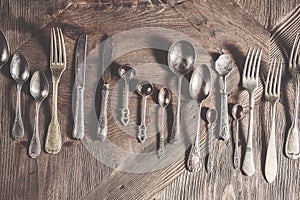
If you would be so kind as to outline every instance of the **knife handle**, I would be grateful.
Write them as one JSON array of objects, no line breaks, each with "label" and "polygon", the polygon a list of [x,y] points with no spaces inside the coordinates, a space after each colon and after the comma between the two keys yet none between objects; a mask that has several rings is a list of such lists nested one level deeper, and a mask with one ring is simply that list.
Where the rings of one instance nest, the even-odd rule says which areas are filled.
[{"label": "knife handle", "polygon": [[99,120],[98,131],[97,133],[100,140],[100,141],[104,141],[106,139],[107,135],[107,105],[109,92],[108,87],[107,85],[104,85],[102,89],[102,98],[101,111],[99,116]]},{"label": "knife handle", "polygon": [[76,139],[81,140],[84,136],[84,105],[83,98],[84,90],[80,89],[82,90],[77,90],[77,95],[75,111],[74,125],[73,132],[73,138]]}]

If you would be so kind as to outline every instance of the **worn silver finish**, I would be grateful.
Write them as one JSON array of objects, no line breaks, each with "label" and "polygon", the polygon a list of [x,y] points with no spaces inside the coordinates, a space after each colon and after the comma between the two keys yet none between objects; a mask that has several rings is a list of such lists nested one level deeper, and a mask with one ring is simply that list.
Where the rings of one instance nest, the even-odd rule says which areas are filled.
[{"label": "worn silver finish", "polygon": [[295,39],[291,53],[289,61],[289,70],[293,77],[295,82],[296,88],[295,100],[294,107],[294,118],[292,122],[292,125],[289,130],[288,133],[285,145],[285,153],[287,157],[293,159],[297,159],[300,157],[299,138],[298,118],[299,102],[300,79],[300,67],[299,58],[300,60],[299,50],[300,42],[299,33],[298,33]]},{"label": "worn silver finish", "polygon": [[48,129],[45,145],[45,151],[50,154],[57,154],[61,150],[62,142],[62,137],[60,127],[58,120],[57,111],[57,106],[58,86],[59,82],[62,75],[66,68],[66,52],[64,40],[62,32],[60,28],[51,28],[50,51],[50,67],[52,75],[53,90],[52,111],[52,117]]},{"label": "worn silver finish", "polygon": [[222,78],[223,82],[223,86],[221,90],[222,91],[221,105],[221,131],[220,137],[225,141],[228,141],[230,137],[229,125],[228,118],[228,106],[227,102],[226,85],[226,75],[228,75],[233,68],[234,67],[234,63],[228,54],[221,54],[215,63],[215,68],[218,73]]},{"label": "worn silver finish", "polygon": [[232,108],[232,115],[235,121],[236,121],[236,125],[235,138],[235,145],[233,159],[233,164],[235,169],[237,169],[238,168],[240,164],[239,157],[238,149],[239,135],[239,121],[243,114],[243,107],[241,105],[237,104],[235,104]]},{"label": "worn silver finish", "polygon": [[29,156],[33,158],[35,158],[39,156],[41,151],[41,146],[39,136],[39,124],[38,126],[39,118],[39,110],[40,106],[44,99],[48,96],[49,92],[49,85],[46,77],[44,73],[40,71],[36,71],[33,75],[30,82],[30,92],[34,99],[35,99],[36,103],[35,119],[34,132],[33,132],[29,147]]},{"label": "worn silver finish", "polygon": [[137,85],[137,93],[143,97],[143,103],[141,123],[139,127],[139,131],[137,136],[137,140],[138,138],[139,142],[144,143],[146,139],[147,135],[147,130],[145,122],[146,118],[146,111],[147,101],[147,97],[153,93],[154,88],[152,84],[148,81],[140,81]]},{"label": "worn silver finish", "polygon": [[165,155],[164,135],[165,123],[165,116],[166,108],[169,104],[171,100],[171,93],[169,89],[165,87],[162,87],[160,91],[158,97],[158,101],[162,109],[161,114],[162,112],[162,123],[160,135],[159,144],[159,148],[157,153],[159,158],[162,159]]},{"label": "worn silver finish", "polygon": [[200,163],[201,157],[199,143],[199,135],[201,132],[201,127],[200,129],[201,121],[201,111],[202,101],[208,97],[210,93],[211,89],[211,77],[209,69],[205,66],[201,66],[197,68],[196,67],[191,77],[189,91],[192,98],[197,101],[198,105],[198,110],[197,129],[195,135],[195,140],[193,144],[192,145],[189,155],[187,163],[187,169],[190,171],[199,171],[201,163],[201,161]]},{"label": "worn silver finish", "polygon": [[179,41],[174,43],[173,43],[169,49],[168,56],[168,65],[171,71],[178,76],[178,99],[177,103],[176,116],[175,115],[171,136],[170,143],[176,144],[180,144],[181,142],[180,126],[181,94],[181,90],[182,80],[183,76],[189,72],[192,68],[196,57],[195,50],[192,44],[186,41]]},{"label": "worn silver finish", "polygon": [[262,53],[262,50],[258,48],[250,48],[248,52],[244,67],[242,78],[242,82],[243,86],[249,93],[250,99],[249,98],[250,103],[249,107],[250,107],[249,117],[248,132],[247,141],[247,145],[244,159],[243,163],[242,168],[246,175],[250,176],[254,174],[255,170],[254,162],[253,157],[253,148],[252,144],[253,136],[253,125],[254,103],[254,93],[256,90],[258,86],[259,72]]},{"label": "worn silver finish", "polygon": [[107,128],[108,124],[107,119],[107,105],[109,93],[109,82],[111,78],[111,72],[109,67],[112,61],[111,59],[112,55],[112,46],[113,44],[112,37],[108,37],[104,42],[103,54],[102,61],[103,74],[102,75],[103,84],[102,91],[102,96],[101,109],[99,117],[99,121],[97,133],[100,141],[104,141],[107,137]]},{"label": "worn silver finish", "polygon": [[212,139],[214,135],[213,128],[214,130],[214,124],[217,118],[218,113],[217,112],[215,109],[212,108],[208,110],[206,114],[206,118],[208,122],[208,133],[209,141],[208,146],[209,152],[207,160],[207,172],[210,173],[212,172],[213,166],[213,162],[214,154],[213,150]]},{"label": "worn silver finish", "polygon": [[84,136],[84,97],[85,81],[86,59],[87,40],[87,36],[86,33],[81,33],[77,41],[77,43],[75,55],[75,79],[76,95],[75,112],[74,121],[73,134],[73,138],[81,140]]},{"label": "worn silver finish", "polygon": [[130,118],[129,103],[129,82],[136,74],[136,72],[132,66],[128,64],[122,66],[118,69],[118,73],[120,77],[124,80],[124,84],[125,88],[124,89],[125,93],[125,97],[124,108],[122,108],[121,113],[122,114],[121,121],[124,126],[127,126],[129,122]]},{"label": "worn silver finish", "polygon": [[0,31],[0,69],[8,62],[10,55],[10,50],[7,40],[2,31]]},{"label": "worn silver finish", "polygon": [[271,126],[267,151],[265,165],[265,175],[268,182],[270,183],[274,181],[277,173],[277,161],[276,144],[275,133],[276,129],[275,118],[277,104],[278,100],[279,102],[280,96],[281,76],[283,64],[281,61],[273,60],[271,63],[269,71],[266,82],[265,93],[265,98],[270,102],[271,106],[271,114],[272,118],[271,122]]},{"label": "worn silver finish", "polygon": [[29,69],[29,65],[26,59],[23,54],[19,53],[15,53],[12,58],[10,66],[10,73],[12,77],[17,83],[17,96],[16,111],[15,118],[12,130],[12,136],[15,140],[23,138],[24,134],[24,127],[21,114],[21,92],[23,84],[28,80],[30,74]]}]

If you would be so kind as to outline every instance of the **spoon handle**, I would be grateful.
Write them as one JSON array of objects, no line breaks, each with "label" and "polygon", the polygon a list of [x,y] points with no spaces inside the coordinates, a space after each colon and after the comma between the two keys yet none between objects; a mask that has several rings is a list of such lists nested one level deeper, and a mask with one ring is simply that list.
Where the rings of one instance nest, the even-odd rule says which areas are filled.
[{"label": "spoon handle", "polygon": [[239,162],[238,149],[239,133],[239,121],[237,118],[236,122],[236,126],[235,139],[235,143],[234,156],[233,160],[234,168],[237,169],[239,165]]},{"label": "spoon handle", "polygon": [[73,131],[73,138],[76,139],[81,140],[84,136],[84,98],[83,100],[84,90],[82,89],[77,89],[76,107],[75,108],[74,126]]},{"label": "spoon handle", "polygon": [[36,102],[35,120],[34,130],[29,147],[29,155],[31,158],[35,158],[39,156],[41,151],[41,146],[39,136],[39,124],[38,126],[39,118],[39,113],[40,103],[42,102]]},{"label": "spoon handle", "polygon": [[139,142],[144,143],[146,139],[147,135],[147,131],[145,123],[146,114],[147,98],[148,97],[143,96],[143,107],[141,115],[142,117],[141,121],[141,125],[139,127],[139,131],[137,137],[139,141]]},{"label": "spoon handle", "polygon": [[129,116],[130,114],[128,106],[129,98],[129,89],[128,80],[124,79],[125,85],[125,89],[124,87],[125,93],[125,100],[124,104],[125,106],[121,111],[122,116],[121,117],[121,121],[124,126],[127,126],[129,122]]},{"label": "spoon handle", "polygon": [[210,173],[212,172],[213,166],[213,160],[214,156],[213,147],[212,141],[213,133],[213,126],[210,122],[208,129],[208,135],[209,139],[208,148],[209,150],[207,162],[207,172]]},{"label": "spoon handle", "polygon": [[224,141],[228,141],[230,137],[229,129],[228,118],[228,107],[227,102],[226,85],[226,80],[224,76],[223,79],[223,90],[222,97],[221,102],[222,100],[221,109],[221,137]]},{"label": "spoon handle", "polygon": [[177,105],[176,114],[173,124],[171,135],[170,143],[172,144],[176,144],[177,145],[181,143],[180,125],[180,121],[181,103],[181,91],[182,81],[182,77],[179,77],[178,80],[178,95],[177,99],[178,99]]},{"label": "spoon handle", "polygon": [[101,111],[99,117],[98,131],[97,133],[99,137],[100,141],[105,141],[105,140],[107,136],[107,124],[108,126],[107,117],[107,105],[109,92],[109,88],[107,84],[104,84],[102,90],[102,98]]},{"label": "spoon handle", "polygon": [[17,98],[16,109],[16,113],[14,122],[12,130],[12,136],[15,140],[23,138],[24,134],[24,127],[21,114],[21,94],[22,84],[17,84]]},{"label": "spoon handle", "polygon": [[162,107],[162,123],[160,135],[159,146],[158,152],[157,152],[158,154],[158,156],[161,160],[165,155],[165,151],[164,140],[164,136],[165,120],[165,107]]}]

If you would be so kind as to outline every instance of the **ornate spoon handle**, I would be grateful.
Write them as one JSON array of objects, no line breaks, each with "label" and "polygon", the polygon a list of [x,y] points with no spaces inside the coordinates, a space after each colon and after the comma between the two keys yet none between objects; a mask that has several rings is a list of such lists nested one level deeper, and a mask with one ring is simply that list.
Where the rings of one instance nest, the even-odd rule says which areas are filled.
[{"label": "ornate spoon handle", "polygon": [[124,102],[125,107],[122,109],[121,114],[122,114],[121,121],[124,126],[127,126],[129,122],[129,116],[130,114],[128,106],[129,98],[129,89],[128,80],[124,79],[125,85],[125,104]]},{"label": "ornate spoon handle", "polygon": [[21,94],[22,84],[18,84],[17,87],[17,97],[16,110],[16,114],[12,130],[12,136],[15,140],[20,139],[24,137],[24,127],[21,114]]},{"label": "ornate spoon handle", "polygon": [[35,120],[34,130],[30,144],[29,149],[29,154],[31,158],[35,158],[39,156],[41,151],[41,146],[39,136],[39,127],[38,123],[39,119],[39,110],[41,102],[36,102]]},{"label": "ornate spoon handle", "polygon": [[172,130],[170,143],[175,144],[180,144],[181,142],[180,125],[181,102],[181,91],[182,81],[182,77],[179,77],[178,80],[178,100],[177,105],[176,114],[173,125]]},{"label": "ornate spoon handle", "polygon": [[105,140],[107,136],[107,106],[109,91],[108,85],[104,84],[103,88],[102,89],[102,98],[101,111],[99,117],[98,131],[97,133],[99,137],[100,141],[105,141]]},{"label": "ornate spoon handle", "polygon": [[228,107],[227,102],[226,85],[226,79],[227,78],[223,77],[223,90],[222,97],[221,102],[222,100],[221,107],[221,135],[220,133],[221,138],[225,141],[228,141],[230,137],[229,127],[228,116]]},{"label": "ornate spoon handle", "polygon": [[165,151],[164,140],[164,129],[165,125],[164,127],[165,121],[165,107],[162,107],[162,124],[161,128],[160,137],[159,148],[157,154],[158,152],[158,156],[161,160],[165,155]]},{"label": "ornate spoon handle", "polygon": [[143,96],[143,103],[142,114],[141,125],[139,127],[139,131],[137,137],[139,141],[139,142],[144,143],[146,139],[147,135],[147,131],[145,123],[146,114],[147,98],[148,97]]},{"label": "ornate spoon handle", "polygon": [[237,169],[239,165],[239,160],[238,149],[239,133],[239,119],[237,119],[236,121],[236,125],[235,140],[235,146],[234,153],[233,164],[235,169]]}]

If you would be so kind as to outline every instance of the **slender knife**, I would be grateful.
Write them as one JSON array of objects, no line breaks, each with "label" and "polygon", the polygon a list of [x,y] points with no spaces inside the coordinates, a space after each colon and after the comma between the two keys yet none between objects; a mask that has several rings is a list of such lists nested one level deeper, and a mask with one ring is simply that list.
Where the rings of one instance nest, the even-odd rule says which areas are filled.
[{"label": "slender knife", "polygon": [[86,33],[81,33],[77,41],[76,51],[75,58],[75,72],[76,76],[75,80],[76,94],[75,115],[74,119],[73,138],[81,140],[84,136],[84,99],[83,99],[85,84],[85,78],[86,60],[87,38],[87,37]]},{"label": "slender knife", "polygon": [[102,76],[103,83],[102,92],[102,98],[101,111],[99,117],[98,131],[97,133],[99,137],[100,141],[104,141],[106,139],[107,135],[107,104],[109,92],[109,82],[111,78],[111,73],[109,67],[111,63],[112,51],[112,42],[113,42],[111,37],[108,37],[104,42],[103,54],[102,63],[102,67],[103,71]]}]

